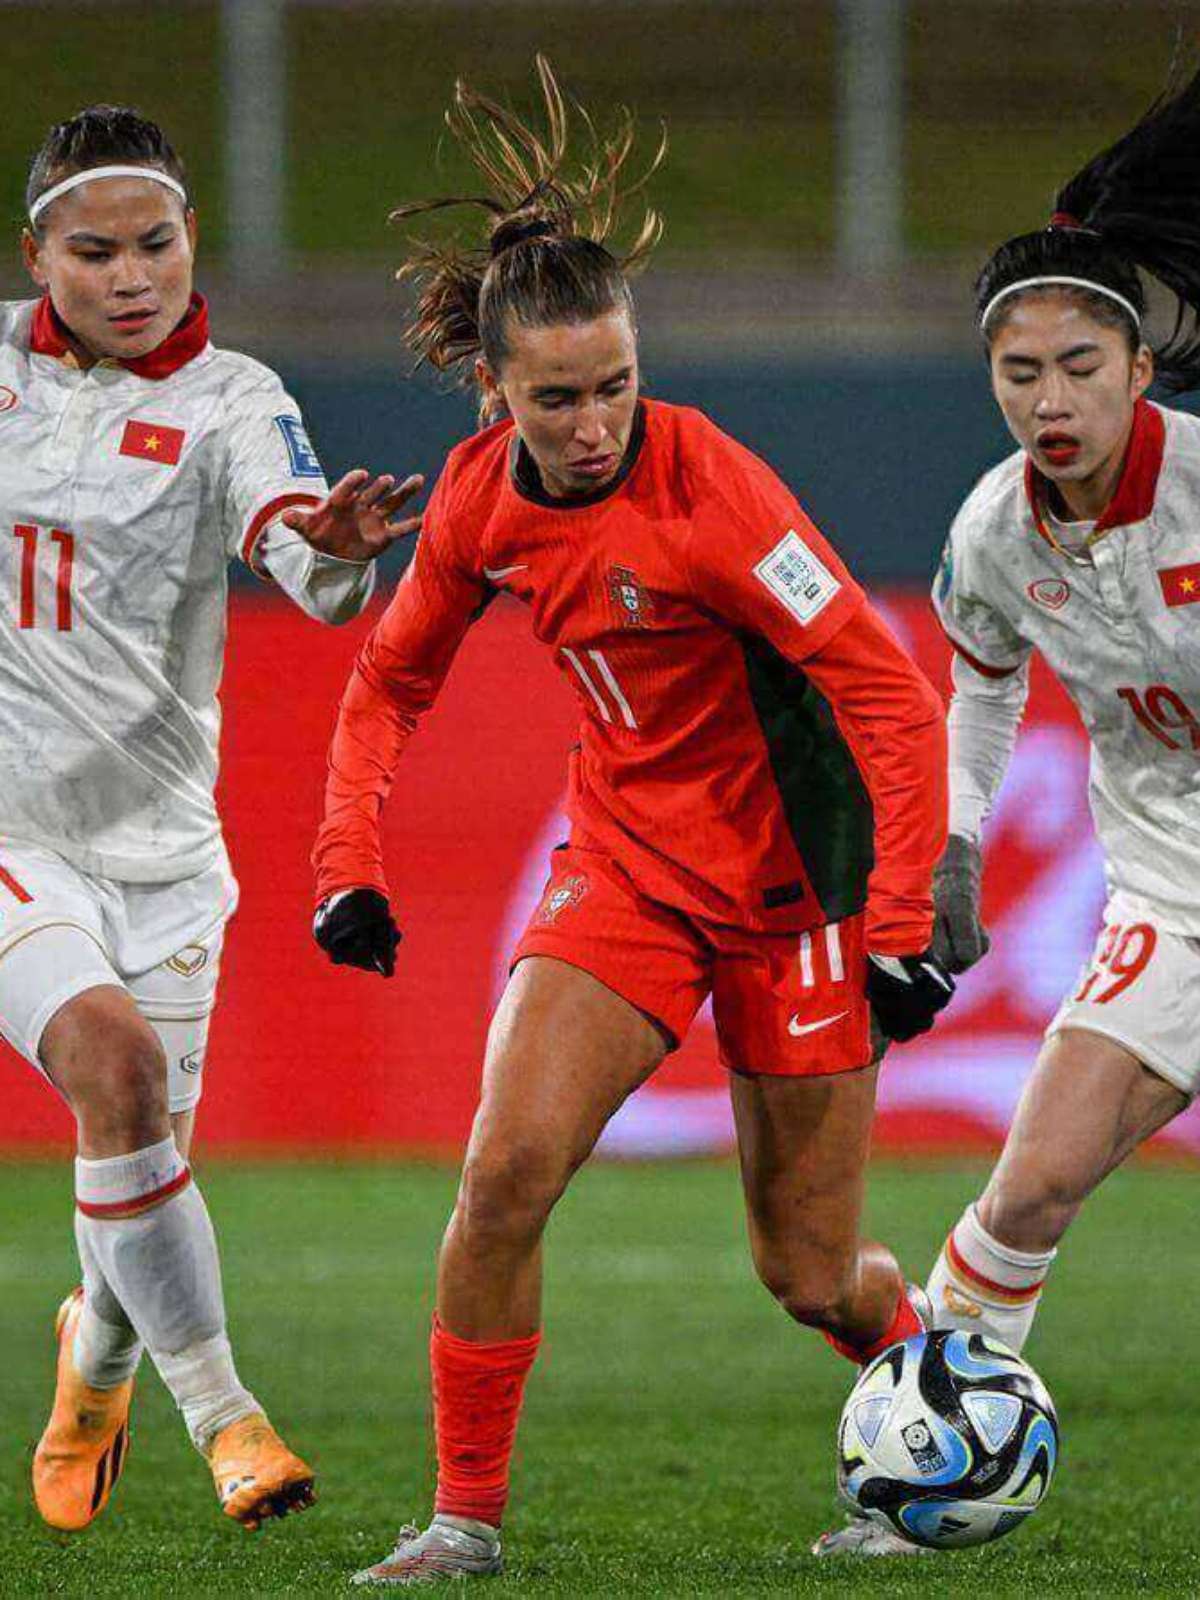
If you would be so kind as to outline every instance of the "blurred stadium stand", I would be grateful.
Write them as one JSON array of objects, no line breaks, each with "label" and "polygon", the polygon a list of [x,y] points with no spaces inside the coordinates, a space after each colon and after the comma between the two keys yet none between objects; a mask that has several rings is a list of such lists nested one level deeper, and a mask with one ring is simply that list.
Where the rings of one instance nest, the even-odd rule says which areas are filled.
[{"label": "blurred stadium stand", "polygon": [[[973,274],[998,239],[1044,222],[1055,185],[1150,102],[1167,74],[1180,5],[1164,0],[708,0],[345,0],[246,0],[163,4],[0,1],[6,114],[0,121],[0,202],[12,224],[0,295],[27,295],[16,247],[27,161],[49,124],[96,100],[128,101],[163,123],[188,165],[201,221],[201,285],[211,298],[216,339],[270,360],[295,387],[330,476],[354,465],[435,473],[447,448],[473,425],[470,401],[410,372],[399,338],[407,300],[391,278],[404,242],[385,222],[394,203],[475,186],[439,122],[457,74],[529,110],[532,56],[542,49],[583,104],[635,106],[651,149],[660,119],[670,126],[670,154],[650,193],[668,219],[662,251],[638,289],[647,387],[659,396],[702,406],[784,475],[864,578],[879,584],[896,627],[940,680],[945,660],[922,601],[952,511],[980,470],[1008,449],[988,392],[971,316]],[[467,718],[471,748],[446,733],[422,740],[389,820],[410,942],[396,987],[327,970],[307,942],[308,855],[333,704],[365,625],[336,633],[314,630],[255,587],[241,590],[233,621],[225,779],[232,846],[246,893],[230,950],[205,1127],[218,1143],[357,1142],[377,1127],[388,1142],[457,1141],[469,1117],[484,1021],[517,919],[536,898],[545,846],[553,841],[572,708],[503,605],[469,643],[477,661],[455,674],[433,729]],[[1093,937],[1101,890],[1083,799],[1083,741],[1069,708],[1043,684],[992,844],[1005,863],[989,880],[1001,951],[967,980],[950,1028],[888,1068],[885,1106],[896,1137],[994,1137],[1002,1127],[1039,1030]],[[696,1046],[612,1136],[620,1149],[706,1148],[728,1139],[727,1103],[703,1025]],[[0,1135],[33,1142],[66,1136],[65,1115],[25,1072]],[[889,147],[849,160],[853,106]],[[845,174],[867,169],[891,191],[857,195]],[[258,195],[255,232],[233,236],[230,219]],[[865,253],[852,210],[861,199],[879,248]],[[870,101],[889,38],[894,48],[888,92]],[[292,1013],[299,991],[316,1022],[297,1034]],[[278,231],[267,196],[273,170],[282,180]],[[1200,1119],[1189,1117],[1176,1136],[1200,1146]],[[483,693],[507,672],[513,693]],[[431,1066],[442,1097],[430,1113]]]},{"label": "blurred stadium stand", "polygon": [[[14,247],[0,265],[0,293],[25,293],[14,246],[27,160],[47,124],[95,99],[127,100],[163,122],[187,162],[202,222],[201,282],[211,295],[217,339],[262,354],[294,381],[331,471],[363,461],[430,470],[470,420],[467,406],[438,402],[433,385],[408,383],[399,338],[406,298],[390,277],[404,242],[385,222],[391,204],[432,192],[472,192],[472,179],[439,122],[456,74],[528,108],[533,53],[545,49],[571,92],[588,106],[633,105],[651,149],[660,120],[669,125],[670,153],[651,189],[669,224],[659,256],[639,288],[648,378],[656,393],[701,405],[764,454],[796,486],[866,577],[925,580],[951,510],[982,466],[1005,448],[980,372],[971,319],[970,278],[992,242],[1044,218],[1055,182],[1154,96],[1169,64],[1177,6],[1166,0],[1065,0],[1053,7],[1020,0],[618,0],[599,8],[579,0],[228,0],[224,3],[1,3],[7,113],[0,123],[0,202],[13,220]],[[895,171],[902,257],[890,270],[846,270],[856,251],[845,221],[856,205],[889,215],[889,198],[843,190],[855,71],[865,72],[892,41],[899,150],[879,156],[878,181]],[[246,167],[262,192],[253,233],[271,232],[262,162],[262,105],[278,89],[282,198],[279,244],[232,249],[229,215],[247,203],[237,175]],[[236,140],[257,115],[261,138]]]},{"label": "blurred stadium stand", "polygon": [[[202,222],[201,282],[211,295],[217,338],[272,360],[295,383],[330,471],[362,461],[431,470],[471,418],[466,405],[438,402],[433,385],[408,382],[399,336],[407,300],[390,275],[404,242],[385,222],[391,204],[432,192],[472,192],[472,179],[439,122],[456,74],[529,107],[532,55],[547,50],[572,94],[598,109],[619,101],[636,107],[650,149],[660,120],[670,127],[670,156],[651,189],[669,224],[659,256],[639,288],[648,379],[658,394],[703,405],[791,480],[866,578],[926,579],[950,511],[982,467],[1006,448],[982,379],[971,319],[970,278],[992,243],[1045,217],[1054,184],[1154,96],[1169,65],[1177,6],[1166,0],[1066,0],[1052,7],[1022,0],[619,0],[598,8],[581,0],[228,0],[224,3],[1,3],[7,113],[0,123],[0,201],[13,223],[13,246],[0,266],[0,293],[25,293],[15,248],[27,159],[48,123],[95,99],[128,100],[164,123],[187,162]],[[854,89],[892,41],[898,149],[878,157],[876,180],[899,179],[892,199],[845,189]],[[885,270],[847,270],[863,253],[848,233],[855,206],[899,218],[900,261]],[[278,245],[257,236],[271,231],[261,106],[277,89],[282,202]],[[261,191],[251,250],[231,248],[230,214],[247,205],[243,168]],[[237,139],[258,118],[260,137]]]}]

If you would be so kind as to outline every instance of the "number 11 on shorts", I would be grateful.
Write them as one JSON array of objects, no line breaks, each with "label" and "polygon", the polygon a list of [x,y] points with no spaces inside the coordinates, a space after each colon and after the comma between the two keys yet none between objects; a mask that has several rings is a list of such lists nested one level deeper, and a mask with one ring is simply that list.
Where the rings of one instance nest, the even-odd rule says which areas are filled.
[{"label": "number 11 on shorts", "polygon": [[19,629],[34,629],[38,623],[38,600],[39,544],[43,550],[43,559],[49,559],[54,565],[54,624],[59,632],[72,631],[71,589],[74,563],[74,536],[62,529],[51,529],[47,536],[52,549],[47,553],[41,537],[44,531],[35,525],[17,524],[12,533],[21,546],[17,612]]}]

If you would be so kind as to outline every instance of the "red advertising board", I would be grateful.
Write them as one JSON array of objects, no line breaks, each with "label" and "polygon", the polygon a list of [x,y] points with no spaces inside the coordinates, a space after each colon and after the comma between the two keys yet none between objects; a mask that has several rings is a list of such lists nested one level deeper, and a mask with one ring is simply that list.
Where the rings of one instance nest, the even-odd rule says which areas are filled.
[{"label": "red advertising board", "polygon": [[[370,1146],[448,1151],[462,1145],[472,1116],[488,1019],[504,980],[506,956],[542,888],[547,850],[561,838],[565,756],[574,734],[576,704],[515,603],[501,598],[471,632],[440,701],[407,753],[386,818],[387,857],[394,900],[405,938],[394,980],[329,966],[311,941],[309,850],[320,802],[325,750],[337,697],[369,620],[338,630],[320,628],[272,596],[236,595],[226,676],[223,808],[243,901],[229,935],[200,1116],[200,1136],[206,1148],[327,1149]],[[1017,754],[987,839],[986,910],[994,944],[989,958],[963,980],[955,1004],[930,1039],[892,1050],[883,1071],[878,1143],[907,1149],[994,1143],[1001,1136],[1043,1028],[1094,941],[1103,897],[1100,865],[1085,805],[1086,743],[1070,706],[1046,674],[1038,672]],[[733,1126],[707,1014],[701,1014],[684,1046],[614,1120],[602,1147],[612,1154],[695,1152],[727,1147]],[[33,1070],[5,1048],[0,1143],[9,1147],[67,1141],[72,1130],[66,1110]],[[940,687],[947,683],[947,650],[923,596],[892,594],[881,598],[894,627]],[[1177,1144],[1200,1146],[1200,1121],[1188,1112],[1170,1132]]]}]

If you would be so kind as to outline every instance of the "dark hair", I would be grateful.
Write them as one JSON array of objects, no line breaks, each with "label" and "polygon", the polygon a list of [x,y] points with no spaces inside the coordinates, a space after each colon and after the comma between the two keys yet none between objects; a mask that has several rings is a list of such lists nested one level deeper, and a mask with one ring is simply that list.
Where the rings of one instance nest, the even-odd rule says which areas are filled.
[{"label": "dark hair", "polygon": [[[1174,327],[1155,353],[1157,377],[1170,392],[1184,392],[1200,383],[1200,76],[1199,72],[1179,88],[1170,86],[1130,131],[1094,157],[1056,193],[1051,226],[1010,239],[996,250],[977,279],[975,290],[979,316],[999,291],[1026,278],[1053,275],[1079,277],[1117,292],[1143,314],[1147,301],[1139,268],[1168,289],[1176,301]],[[1142,342],[1139,329],[1114,299],[1065,286],[1062,292],[1079,296],[1099,321],[1126,328],[1133,351]],[[1022,298],[1022,291],[1003,302],[983,333],[990,340],[1003,324],[1006,310]]]},{"label": "dark hair", "polygon": [[539,54],[536,65],[545,110],[546,134],[540,138],[510,110],[458,81],[446,123],[488,185],[486,194],[421,201],[400,206],[390,215],[393,221],[447,207],[471,205],[482,209],[492,217],[486,245],[474,248],[418,241],[396,276],[413,278],[418,286],[417,310],[404,338],[420,360],[443,372],[461,366],[469,378],[471,360],[481,352],[494,372],[508,353],[506,330],[510,318],[527,327],[588,321],[617,309],[633,310],[626,274],[644,261],[662,233],[661,216],[648,207],[630,250],[618,258],[604,243],[617,225],[622,201],[644,185],[665,155],[666,135],[641,179],[621,190],[617,181],[634,145],[634,120],[628,109],[619,108],[613,132],[603,137],[580,107],[590,146],[568,176],[568,119],[566,105],[549,62]]},{"label": "dark hair", "polygon": [[98,104],[85,109],[69,119],[52,127],[32,161],[25,191],[27,213],[40,195],[64,178],[93,167],[114,164],[133,164],[157,167],[187,188],[184,166],[158,125],[129,107]]}]

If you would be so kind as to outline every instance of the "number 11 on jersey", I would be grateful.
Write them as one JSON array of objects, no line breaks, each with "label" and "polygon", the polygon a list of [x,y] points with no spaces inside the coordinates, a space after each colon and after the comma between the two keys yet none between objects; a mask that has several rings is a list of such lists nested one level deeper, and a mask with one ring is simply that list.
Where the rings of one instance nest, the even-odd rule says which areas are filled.
[{"label": "number 11 on jersey", "polygon": [[[43,530],[35,525],[17,524],[12,533],[21,546],[17,614],[19,629],[34,629],[38,622],[38,595],[39,547]],[[72,631],[71,589],[74,563],[74,538],[72,534],[60,529],[49,530],[48,538],[53,549],[44,556],[54,563],[55,626],[60,632]]]}]

